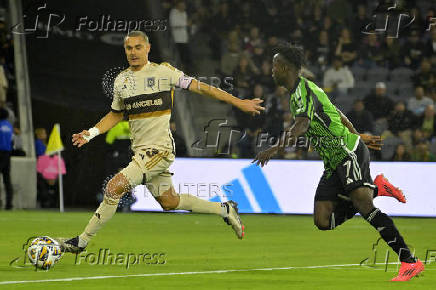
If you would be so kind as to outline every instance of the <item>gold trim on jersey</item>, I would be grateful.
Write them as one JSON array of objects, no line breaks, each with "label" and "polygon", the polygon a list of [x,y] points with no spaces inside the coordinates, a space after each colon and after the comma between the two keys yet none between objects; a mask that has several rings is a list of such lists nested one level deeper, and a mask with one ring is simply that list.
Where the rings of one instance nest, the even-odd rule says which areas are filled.
[{"label": "gold trim on jersey", "polygon": [[129,116],[129,120],[143,119],[146,118],[155,117],[159,117],[164,115],[171,114],[171,109],[166,109],[168,110],[158,111],[148,112],[136,114],[130,114]]},{"label": "gold trim on jersey", "polygon": [[171,90],[171,106],[173,109],[174,105],[174,94],[175,90],[173,87]]},{"label": "gold trim on jersey", "polygon": [[149,170],[158,164],[161,160],[169,155],[169,152],[160,152],[154,156],[147,162],[145,164],[146,169]]}]

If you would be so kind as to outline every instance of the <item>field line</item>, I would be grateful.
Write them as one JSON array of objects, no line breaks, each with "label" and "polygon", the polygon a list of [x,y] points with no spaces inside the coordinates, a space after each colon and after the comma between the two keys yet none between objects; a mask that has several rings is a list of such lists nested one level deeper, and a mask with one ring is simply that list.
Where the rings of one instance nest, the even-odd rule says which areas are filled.
[{"label": "field line", "polygon": [[[94,276],[82,277],[61,278],[55,279],[33,280],[11,281],[0,281],[0,285],[20,284],[33,283],[56,282],[80,281],[85,280],[95,280],[102,279],[121,278],[142,277],[165,276],[188,275],[215,274],[238,272],[261,271],[287,270],[298,269],[311,269],[326,268],[345,267],[349,267],[360,266],[360,264],[341,264],[339,265],[329,265],[307,266],[299,266],[281,267],[265,268],[243,269],[236,269],[214,270],[206,271],[184,272],[151,273],[121,275]],[[383,262],[378,264],[384,264]],[[392,264],[397,264],[395,263],[389,263]]]}]

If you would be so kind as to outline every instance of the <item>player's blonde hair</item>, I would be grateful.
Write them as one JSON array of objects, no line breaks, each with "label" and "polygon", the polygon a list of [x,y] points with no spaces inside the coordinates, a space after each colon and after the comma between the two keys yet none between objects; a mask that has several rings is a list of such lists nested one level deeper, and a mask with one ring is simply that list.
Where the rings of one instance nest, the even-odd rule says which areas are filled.
[{"label": "player's blonde hair", "polygon": [[143,32],[141,31],[136,30],[132,31],[128,32],[129,33],[125,36],[124,41],[124,42],[126,41],[128,37],[141,37],[146,41],[144,42],[149,43],[149,39],[147,35]]}]

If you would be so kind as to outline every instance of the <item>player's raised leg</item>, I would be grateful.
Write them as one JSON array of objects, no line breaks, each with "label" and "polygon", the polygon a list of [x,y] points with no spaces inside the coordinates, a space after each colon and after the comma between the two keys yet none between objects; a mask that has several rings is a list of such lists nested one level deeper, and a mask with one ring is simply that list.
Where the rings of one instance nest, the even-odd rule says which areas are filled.
[{"label": "player's raised leg", "polygon": [[102,201],[82,233],[78,236],[67,240],[60,239],[61,245],[66,252],[78,253],[84,250],[89,242],[103,226],[108,221],[112,218],[116,211],[121,197],[132,188],[127,178],[121,173],[117,173],[107,184],[105,188],[104,200]]},{"label": "player's raised leg", "polygon": [[217,214],[222,217],[227,224],[231,225],[236,234],[239,239],[242,239],[244,235],[244,226],[239,218],[237,203],[233,201],[223,202],[224,203],[216,202],[211,202],[189,194],[177,194],[172,184],[170,175],[164,172],[154,177],[148,184],[147,182],[147,187],[164,210],[186,210],[195,213]]},{"label": "player's raised leg", "polygon": [[359,187],[351,192],[350,196],[354,205],[361,215],[374,227],[389,246],[397,253],[402,264],[398,276],[392,280],[395,281],[406,281],[417,275],[424,270],[423,263],[415,258],[406,244],[403,238],[394,224],[393,220],[379,209],[374,206],[373,201],[373,189],[366,187]]}]

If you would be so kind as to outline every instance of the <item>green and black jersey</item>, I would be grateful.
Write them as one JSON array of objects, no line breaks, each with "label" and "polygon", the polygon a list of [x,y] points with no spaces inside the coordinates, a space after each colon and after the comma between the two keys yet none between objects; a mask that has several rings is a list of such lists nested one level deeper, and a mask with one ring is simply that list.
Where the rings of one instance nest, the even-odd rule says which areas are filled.
[{"label": "green and black jersey", "polygon": [[290,101],[290,110],[294,117],[306,117],[310,119],[310,123],[309,128],[305,135],[309,140],[310,144],[320,155],[324,162],[324,166],[325,170],[330,171],[335,170],[338,164],[351,152],[355,151],[359,143],[360,136],[350,132],[346,126],[342,124],[340,115],[323,90],[314,83],[300,76],[300,80],[296,86],[291,92]]}]

